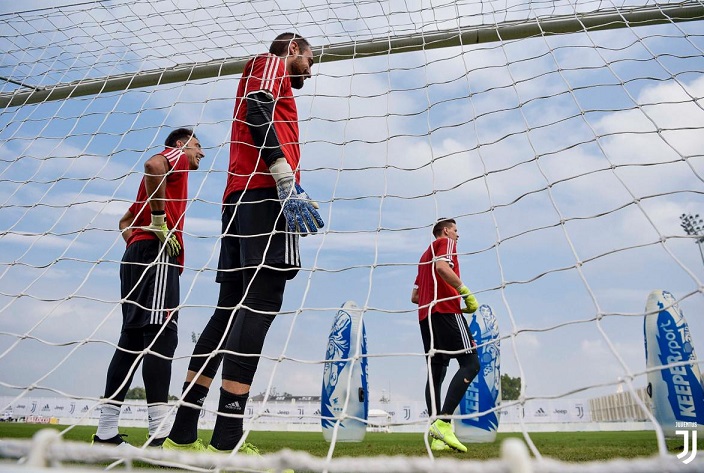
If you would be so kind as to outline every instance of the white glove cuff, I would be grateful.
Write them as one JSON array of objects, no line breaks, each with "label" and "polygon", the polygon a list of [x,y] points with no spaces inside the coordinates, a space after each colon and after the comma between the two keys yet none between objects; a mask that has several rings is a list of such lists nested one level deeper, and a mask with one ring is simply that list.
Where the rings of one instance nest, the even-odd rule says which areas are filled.
[{"label": "white glove cuff", "polygon": [[282,180],[289,180],[294,178],[293,172],[291,167],[285,158],[279,158],[268,168],[272,176],[275,180],[277,184]]},{"label": "white glove cuff", "polygon": [[151,214],[151,222],[152,226],[160,227],[164,225],[165,223],[165,213],[161,214]]}]

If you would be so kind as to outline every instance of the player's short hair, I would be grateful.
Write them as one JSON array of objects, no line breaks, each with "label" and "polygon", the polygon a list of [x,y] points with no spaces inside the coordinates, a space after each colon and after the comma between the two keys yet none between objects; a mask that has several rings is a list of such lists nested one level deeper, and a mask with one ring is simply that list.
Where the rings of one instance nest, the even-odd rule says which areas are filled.
[{"label": "player's short hair", "polygon": [[270,53],[281,57],[286,55],[290,43],[294,41],[302,52],[311,47],[309,43],[305,38],[295,33],[287,32],[281,34],[275,38],[270,47],[269,51]]},{"label": "player's short hair", "polygon": [[442,234],[443,229],[449,227],[454,224],[456,224],[455,220],[451,218],[439,218],[435,224],[432,231],[434,237],[437,237]]},{"label": "player's short hair", "polygon": [[169,134],[164,143],[166,147],[175,148],[177,141],[188,141],[192,137],[197,138],[192,128],[183,128],[183,127],[174,130]]}]

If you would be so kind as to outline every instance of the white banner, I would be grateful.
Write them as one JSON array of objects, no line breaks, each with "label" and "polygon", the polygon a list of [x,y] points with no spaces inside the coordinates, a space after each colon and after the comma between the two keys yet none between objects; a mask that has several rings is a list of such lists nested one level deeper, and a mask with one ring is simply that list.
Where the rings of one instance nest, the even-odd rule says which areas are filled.
[{"label": "white banner", "polygon": [[529,400],[522,409],[524,422],[531,423],[562,423],[591,422],[591,417],[589,411],[589,403],[581,400],[560,399],[558,400]]},{"label": "white banner", "polygon": [[[525,423],[576,423],[591,422],[588,400],[558,399],[556,400],[530,400],[524,405],[511,405],[500,408],[500,424],[518,424],[522,418]],[[14,419],[31,416],[40,417],[53,417],[65,419],[98,419],[100,414],[99,403],[94,400],[80,400],[57,398],[24,398],[14,401],[12,397],[0,397],[0,409],[11,413]],[[320,424],[320,404],[313,402],[270,401],[264,405],[260,402],[248,402],[245,413],[247,419],[256,419],[256,423],[271,424]],[[427,422],[428,414],[423,402],[391,402],[389,403],[370,403],[370,410],[378,414],[375,421],[385,419],[385,425],[394,426],[419,426]],[[147,423],[147,410],[146,401],[129,400],[122,406],[121,420]],[[201,412],[200,421],[202,425],[212,428],[216,419],[217,400],[213,399],[205,404],[205,410]]]}]

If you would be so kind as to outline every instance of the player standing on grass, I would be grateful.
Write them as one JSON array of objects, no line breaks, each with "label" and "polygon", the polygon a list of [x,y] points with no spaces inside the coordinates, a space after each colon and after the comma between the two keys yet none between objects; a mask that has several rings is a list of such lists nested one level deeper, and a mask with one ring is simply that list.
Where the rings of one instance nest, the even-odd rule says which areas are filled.
[{"label": "player standing on grass", "polygon": [[[123,323],[118,345],[108,368],[105,395],[106,403],[102,407],[97,431],[93,438],[93,443],[122,445],[126,443],[118,430],[120,406],[124,400],[139,362],[143,362],[142,373],[147,397],[148,409],[150,445],[160,445],[168,433],[168,425],[164,422],[168,413],[168,399],[172,360],[177,344],[177,309],[180,299],[179,276],[183,269],[184,257],[182,232],[187,201],[189,171],[198,169],[200,160],[204,157],[199,141],[191,129],[181,127],[171,132],[165,142],[166,149],[148,159],[144,165],[145,173],[139,187],[136,199],[118,223],[127,245],[120,268]],[[153,354],[142,354],[147,347]]]},{"label": "player standing on grass", "polygon": [[[417,275],[411,295],[411,301],[419,306],[419,317],[421,334],[429,370],[425,393],[428,415],[438,417],[430,426],[429,434],[432,438],[431,447],[435,451],[453,448],[466,453],[467,449],[455,436],[450,419],[470,384],[479,371],[480,367],[474,341],[462,312],[473,313],[478,309],[477,300],[461,280],[456,244],[459,237],[455,219],[439,219],[433,228],[434,240],[420,258]],[[444,404],[440,404],[442,384],[451,358],[457,359],[459,368],[449,384]],[[438,350],[456,353],[434,353]],[[465,308],[461,309],[461,299],[465,302]]]},{"label": "player standing on grass", "polygon": [[[186,404],[179,406],[175,421],[164,448],[179,450],[206,450],[197,435],[199,408],[205,399],[223,356],[216,351],[223,349],[228,352],[224,357],[218,414],[208,451],[231,452],[243,437],[243,417],[251,386],[268,329],[282,306],[285,283],[296,275],[300,267],[299,236],[317,232],[324,224],[316,208],[298,183],[300,158],[298,118],[293,89],[300,89],[310,76],[313,59],[311,47],[305,39],[293,33],[283,33],[274,40],[268,52],[252,58],[245,66],[237,91],[231,137],[229,171],[222,212],[222,236],[217,281],[220,285],[218,305],[195,346],[184,385],[183,400]],[[256,448],[245,442],[238,451],[256,455]]]}]

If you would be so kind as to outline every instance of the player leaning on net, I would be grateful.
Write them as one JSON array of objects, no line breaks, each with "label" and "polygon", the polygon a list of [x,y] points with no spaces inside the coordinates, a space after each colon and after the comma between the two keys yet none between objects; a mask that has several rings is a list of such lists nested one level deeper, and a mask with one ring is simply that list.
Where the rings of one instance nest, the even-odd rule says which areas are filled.
[{"label": "player leaning on net", "polygon": [[[316,208],[299,185],[298,167],[300,158],[298,118],[293,89],[300,89],[310,76],[313,57],[310,45],[304,38],[292,33],[284,33],[274,40],[268,53],[256,56],[246,64],[237,91],[231,137],[229,172],[222,212],[222,237],[217,281],[220,285],[217,307],[198,340],[189,365],[183,392],[184,405],[180,406],[164,449],[205,450],[197,435],[197,427],[200,411],[196,406],[202,406],[221,360],[220,348],[228,352],[224,357],[218,415],[208,450],[216,452],[231,452],[243,438],[243,415],[266,335],[282,304],[286,282],[295,276],[300,267],[299,236],[317,232],[324,224]],[[255,454],[257,449],[244,442],[238,451]]]},{"label": "player leaning on net", "polygon": [[[148,405],[150,445],[160,445],[168,433],[166,418],[172,360],[177,344],[177,309],[180,299],[179,276],[183,268],[184,258],[182,232],[188,192],[187,188],[189,171],[198,169],[200,160],[204,157],[199,141],[190,128],[179,128],[170,133],[165,142],[165,150],[149,158],[144,165],[145,174],[140,184],[135,201],[120,220],[119,227],[127,245],[120,268],[123,323],[117,348],[109,365],[104,397],[106,402],[102,407],[97,431],[92,442],[119,445],[126,443],[118,430],[120,406],[124,400],[140,360]],[[148,348],[153,354],[143,355],[143,351]]]},{"label": "player leaning on net", "polygon": [[[470,384],[479,371],[480,367],[475,345],[463,313],[474,313],[478,308],[477,300],[461,280],[456,246],[459,236],[455,219],[440,219],[433,227],[434,240],[420,258],[417,275],[411,295],[411,301],[419,306],[420,329],[429,370],[425,393],[427,413],[438,418],[430,425],[431,449],[436,450],[453,449],[466,452],[467,448],[455,437],[450,418],[459,404]],[[441,406],[441,388],[451,358],[458,360],[459,367],[449,384],[444,402]],[[438,350],[456,353],[437,353]],[[465,308],[460,308],[463,300]]]}]

